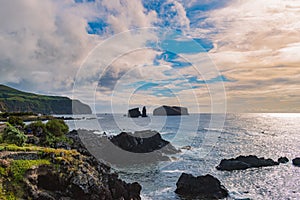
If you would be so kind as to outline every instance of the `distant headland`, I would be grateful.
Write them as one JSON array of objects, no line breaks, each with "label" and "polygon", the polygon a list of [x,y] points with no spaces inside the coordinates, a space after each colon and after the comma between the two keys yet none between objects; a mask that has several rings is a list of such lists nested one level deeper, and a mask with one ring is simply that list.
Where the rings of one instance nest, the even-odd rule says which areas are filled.
[{"label": "distant headland", "polygon": [[83,103],[78,100],[73,100],[67,97],[55,96],[49,96],[30,93],[25,92],[0,84],[0,112],[29,112],[45,114],[92,114],[91,108],[87,105]]}]

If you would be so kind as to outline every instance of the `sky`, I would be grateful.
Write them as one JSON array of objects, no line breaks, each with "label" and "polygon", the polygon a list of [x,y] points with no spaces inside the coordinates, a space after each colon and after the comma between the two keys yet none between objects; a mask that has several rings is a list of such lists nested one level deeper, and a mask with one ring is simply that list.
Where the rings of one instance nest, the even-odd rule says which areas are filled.
[{"label": "sky", "polygon": [[147,106],[150,111],[160,105],[179,105],[188,107],[191,112],[300,112],[300,0],[142,0],[0,0],[0,83],[30,92],[51,95],[61,95],[78,99],[90,105],[95,113],[112,112],[124,113],[129,108]]}]

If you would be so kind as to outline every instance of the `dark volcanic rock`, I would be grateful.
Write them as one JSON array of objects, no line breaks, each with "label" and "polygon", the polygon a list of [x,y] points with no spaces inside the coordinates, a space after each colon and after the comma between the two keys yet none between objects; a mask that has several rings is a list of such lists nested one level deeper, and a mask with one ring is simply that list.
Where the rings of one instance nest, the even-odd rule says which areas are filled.
[{"label": "dark volcanic rock", "polygon": [[188,115],[188,111],[187,108],[183,107],[173,106],[168,106],[164,105],[164,106],[159,107],[153,110],[153,115],[161,116],[165,116],[180,115]]},{"label": "dark volcanic rock", "polygon": [[141,117],[141,112],[140,114],[139,108],[135,108],[128,110],[128,117],[135,118],[139,117],[140,115]]},{"label": "dark volcanic rock", "polygon": [[[97,135],[85,130],[79,130],[72,132],[73,138],[76,132],[80,135],[81,143],[75,145],[80,147],[79,148],[80,153],[85,149],[81,146],[84,144],[91,154],[95,156],[99,160],[105,161],[110,164],[114,164],[119,166],[122,165],[129,166],[127,165],[138,164],[151,163],[159,161],[167,161],[171,159],[166,154],[174,154],[180,152],[180,150],[178,150],[167,141],[162,139],[159,133],[155,131],[138,131],[134,133],[129,133],[123,132],[116,136],[110,137]],[[69,133],[67,137],[70,137]]]},{"label": "dark volcanic rock", "polygon": [[158,132],[154,131],[146,130],[148,131],[138,131],[134,133],[131,133],[123,132],[116,136],[113,136],[110,140],[112,143],[121,148],[124,150],[136,153],[147,153],[152,152],[158,150],[162,150],[163,153],[170,154],[174,154],[179,152],[176,148],[171,145],[168,141],[164,140]]},{"label": "dark volcanic rock", "polygon": [[300,158],[298,157],[292,160],[293,165],[300,167]]},{"label": "dark volcanic rock", "polygon": [[278,159],[278,163],[285,163],[289,162],[289,159],[286,157],[281,157],[279,158]]},{"label": "dark volcanic rock", "polygon": [[79,154],[72,159],[63,161],[59,156],[58,158],[54,156],[52,162],[56,165],[42,165],[38,167],[33,167],[27,171],[23,180],[25,189],[25,197],[33,200],[46,199],[63,199],[67,198],[69,199],[92,200],[104,199],[111,200],[119,199],[130,200],[141,200],[140,196],[141,186],[137,183],[127,183],[119,179],[117,174],[110,172],[109,167],[102,167],[105,165],[97,161],[90,156],[84,156]]},{"label": "dark volcanic rock", "polygon": [[140,116],[144,117],[147,117],[147,113],[145,105],[142,110],[142,115]]},{"label": "dark volcanic rock", "polygon": [[195,177],[194,176],[190,174],[182,173],[179,179],[176,184],[177,188],[175,191],[176,193],[185,197],[192,198],[196,198],[215,199],[219,199],[224,198],[228,196],[228,192],[226,188],[222,185],[218,179],[210,175],[201,176]]},{"label": "dark volcanic rock", "polygon": [[216,168],[219,170],[224,170],[228,171],[237,170],[243,170],[249,168],[256,168],[261,167],[278,165],[279,163],[271,159],[259,158],[258,157],[253,155],[248,155],[250,156],[240,156],[236,158],[228,159],[223,159],[220,163]]}]

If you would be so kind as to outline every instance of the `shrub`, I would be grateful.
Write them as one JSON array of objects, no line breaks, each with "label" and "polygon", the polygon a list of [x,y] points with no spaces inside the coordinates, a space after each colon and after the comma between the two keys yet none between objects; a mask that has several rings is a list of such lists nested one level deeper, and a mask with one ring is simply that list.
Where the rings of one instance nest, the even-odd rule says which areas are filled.
[{"label": "shrub", "polygon": [[25,128],[27,134],[33,134],[33,135],[38,137],[42,137],[42,136],[47,134],[47,129],[45,124],[41,121],[36,121],[38,122],[33,122],[27,125]]},{"label": "shrub", "polygon": [[8,119],[8,123],[9,123],[14,126],[17,127],[21,127],[22,129],[25,125],[23,121],[20,117],[12,116],[11,115]]},{"label": "shrub", "polygon": [[7,127],[5,128],[2,136],[3,142],[5,142],[11,144],[15,144],[19,146],[24,146],[22,145],[26,142],[27,138],[25,134],[13,126],[11,124],[7,123]]},{"label": "shrub", "polygon": [[47,131],[57,137],[63,136],[64,134],[68,133],[69,129],[68,127],[63,120],[55,119],[51,119],[53,120],[49,120],[46,124]]}]

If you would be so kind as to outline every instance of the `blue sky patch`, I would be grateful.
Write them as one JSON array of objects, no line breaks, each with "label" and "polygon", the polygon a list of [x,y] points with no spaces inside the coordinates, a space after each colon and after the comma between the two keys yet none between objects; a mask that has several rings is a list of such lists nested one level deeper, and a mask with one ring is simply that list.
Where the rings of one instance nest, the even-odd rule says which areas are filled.
[{"label": "blue sky patch", "polygon": [[187,77],[189,83],[205,84],[210,84],[220,82],[232,82],[234,81],[229,79],[223,75],[219,75],[221,76],[218,76],[214,78],[212,78],[208,80],[199,80],[197,76]]},{"label": "blue sky patch", "polygon": [[98,21],[88,22],[87,32],[90,34],[95,34],[100,35],[104,33],[105,33],[105,31],[108,26],[108,24],[101,19],[96,20]]}]

